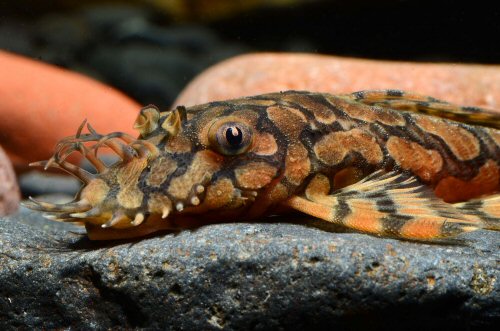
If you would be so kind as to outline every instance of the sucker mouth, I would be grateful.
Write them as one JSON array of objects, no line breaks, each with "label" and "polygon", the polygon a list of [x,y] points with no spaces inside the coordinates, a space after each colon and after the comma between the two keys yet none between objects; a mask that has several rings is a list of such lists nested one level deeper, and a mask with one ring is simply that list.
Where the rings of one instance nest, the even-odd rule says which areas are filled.
[{"label": "sucker mouth", "polygon": [[[60,169],[83,181],[83,187],[72,202],[60,204],[36,200],[31,197],[22,204],[28,208],[43,212],[46,218],[57,221],[83,223],[94,228],[123,230],[140,226],[147,227],[151,226],[164,228],[168,226],[156,223],[174,223],[178,219],[191,218],[200,213],[207,214],[206,219],[216,218],[219,213],[237,213],[245,210],[257,197],[259,191],[234,187],[232,182],[219,188],[212,187],[213,173],[218,170],[220,160],[214,160],[213,151],[202,151],[197,154],[199,162],[198,167],[202,169],[206,166],[209,170],[201,173],[194,172],[186,178],[174,177],[176,188],[182,191],[148,193],[146,208],[139,202],[127,205],[127,199],[134,199],[137,195],[133,187],[129,186],[129,182],[137,181],[143,170],[160,156],[160,150],[149,141],[135,138],[125,133],[115,132],[104,135],[100,134],[84,120],[75,135],[64,138],[56,146],[54,154],[48,161],[33,162],[30,166],[41,166],[45,169],[52,168]],[[74,152],[80,153],[95,169],[97,173],[92,173],[66,160]],[[108,167],[98,156],[99,149],[105,147],[111,149],[121,160]],[[183,180],[191,180],[193,176],[199,176],[199,183],[194,182],[187,193],[183,193]],[[128,198],[120,201],[120,194],[125,194]],[[115,192],[115,185],[119,185],[119,194]],[[88,133],[81,133],[87,127]],[[225,201],[221,206],[219,201]]]},{"label": "sucker mouth", "polygon": [[[43,216],[51,220],[67,222],[82,222],[97,225],[104,229],[109,228],[117,228],[122,229],[135,227],[141,225],[151,217],[156,218],[160,217],[164,220],[169,219],[174,219],[177,217],[192,216],[198,213],[197,209],[204,211],[203,200],[197,195],[192,195],[188,203],[180,201],[174,202],[163,206],[161,213],[153,214],[137,210],[133,211],[126,211],[119,207],[112,212],[108,212],[99,207],[93,207],[86,199],[82,199],[62,204],[57,204],[36,200],[31,197],[23,204],[28,208],[44,212]],[[252,190],[242,190],[235,188],[233,194],[232,202],[239,202],[242,209],[257,198],[259,192]],[[205,186],[201,184],[196,184],[192,191],[200,195],[206,192]]]}]

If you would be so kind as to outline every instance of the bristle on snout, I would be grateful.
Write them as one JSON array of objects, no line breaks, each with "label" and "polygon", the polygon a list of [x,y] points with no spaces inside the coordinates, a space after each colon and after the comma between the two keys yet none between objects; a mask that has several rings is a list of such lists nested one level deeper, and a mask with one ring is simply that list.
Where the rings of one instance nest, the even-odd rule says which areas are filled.
[{"label": "bristle on snout", "polygon": [[30,196],[28,201],[23,202],[23,205],[31,209],[39,211],[55,213],[69,213],[84,212],[91,209],[92,207],[85,199],[77,201],[61,204],[57,204],[36,200]]},{"label": "bristle on snout", "polygon": [[51,167],[59,169],[64,171],[80,180],[85,183],[89,183],[92,180],[96,178],[96,176],[85,170],[70,163],[65,161],[61,161],[57,163],[53,162],[47,161],[41,161],[30,163],[29,166],[32,167],[38,166],[42,167],[46,170]]}]

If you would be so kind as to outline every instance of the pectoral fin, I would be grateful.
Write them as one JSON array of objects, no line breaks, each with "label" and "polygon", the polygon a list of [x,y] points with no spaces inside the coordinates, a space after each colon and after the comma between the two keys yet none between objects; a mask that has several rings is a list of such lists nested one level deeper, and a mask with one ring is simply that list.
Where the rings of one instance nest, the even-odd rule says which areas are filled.
[{"label": "pectoral fin", "polygon": [[304,196],[295,196],[286,201],[285,205],[315,217],[331,222],[339,224],[358,231],[378,235],[416,240],[430,240],[458,235],[462,233],[477,230],[480,226],[480,220],[470,215],[465,215],[452,205],[446,203],[434,196],[431,189],[421,184],[415,177],[405,174],[393,172],[384,173],[379,171],[354,184],[329,194],[330,189],[327,178],[322,175],[318,175],[309,183]]},{"label": "pectoral fin", "polygon": [[500,193],[492,196],[484,198],[471,200],[466,202],[458,203],[454,204],[455,207],[466,215],[470,215],[471,219],[479,219],[481,223],[481,227],[487,229],[491,230],[500,231]]}]

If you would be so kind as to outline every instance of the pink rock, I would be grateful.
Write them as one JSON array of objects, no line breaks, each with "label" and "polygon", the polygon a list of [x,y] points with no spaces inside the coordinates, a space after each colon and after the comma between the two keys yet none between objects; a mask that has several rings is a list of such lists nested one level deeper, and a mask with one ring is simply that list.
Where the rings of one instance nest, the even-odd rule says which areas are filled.
[{"label": "pink rock", "polygon": [[334,93],[345,93],[370,89],[398,89],[416,92],[463,105],[471,105],[500,110],[500,65],[478,65],[421,63],[378,61],[319,55],[286,53],[282,54],[263,53],[243,55],[227,60],[208,69],[192,81],[179,96],[174,105],[188,106],[212,101],[286,90],[305,90]]},{"label": "pink rock", "polygon": [[4,151],[0,147],[0,216],[4,216],[11,213],[15,212],[18,208],[20,199],[20,193],[19,188],[17,184],[16,177],[11,164]]},{"label": "pink rock", "polygon": [[83,75],[58,68],[54,66],[5,52],[0,50],[0,144],[5,150],[17,170],[21,170],[26,167],[29,162],[47,159],[52,155],[56,143],[62,138],[74,134],[84,119],[88,120],[98,132],[108,133],[114,131],[123,131],[134,135],[138,135],[132,128],[135,119],[141,107],[137,103],[116,90]]}]

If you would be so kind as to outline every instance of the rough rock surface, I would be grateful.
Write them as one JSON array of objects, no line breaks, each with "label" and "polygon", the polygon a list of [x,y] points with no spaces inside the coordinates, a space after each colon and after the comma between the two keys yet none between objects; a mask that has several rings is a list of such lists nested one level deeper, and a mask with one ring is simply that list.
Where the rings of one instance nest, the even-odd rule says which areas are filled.
[{"label": "rough rock surface", "polygon": [[449,329],[460,330],[491,329],[500,321],[500,289],[498,270],[500,233],[483,231],[468,234],[461,245],[432,245],[377,238],[360,234],[328,231],[315,222],[310,225],[278,222],[243,223],[210,225],[193,231],[159,235],[139,241],[105,243],[91,242],[81,235],[82,230],[70,225],[44,221],[40,214],[23,210],[15,216],[0,219],[0,329],[25,328],[126,329],[135,328],[206,330],[229,329],[304,329],[306,325],[332,329],[437,330]]},{"label": "rough rock surface", "polygon": [[19,205],[20,198],[20,194],[19,187],[16,181],[16,177],[10,161],[1,147],[0,148],[0,216],[6,215],[12,213],[16,211]]}]

